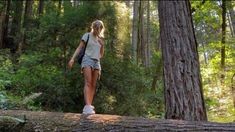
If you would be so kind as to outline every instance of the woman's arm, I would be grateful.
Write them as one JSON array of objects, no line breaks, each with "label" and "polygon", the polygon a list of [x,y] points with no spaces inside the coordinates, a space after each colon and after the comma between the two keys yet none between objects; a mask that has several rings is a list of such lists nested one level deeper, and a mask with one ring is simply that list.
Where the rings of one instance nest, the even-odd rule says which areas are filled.
[{"label": "woman's arm", "polygon": [[101,46],[100,53],[100,58],[102,58],[104,54],[104,40],[101,38],[99,38],[98,41],[99,42]]},{"label": "woman's arm", "polygon": [[73,59],[74,60],[78,54],[80,52],[81,48],[85,46],[84,41],[80,41],[80,43],[76,50],[75,51],[71,59]]},{"label": "woman's arm", "polygon": [[69,68],[71,69],[74,63],[74,60],[78,54],[80,52],[81,48],[85,46],[84,41],[80,41],[80,44],[79,45],[75,51],[73,55],[68,64]]}]

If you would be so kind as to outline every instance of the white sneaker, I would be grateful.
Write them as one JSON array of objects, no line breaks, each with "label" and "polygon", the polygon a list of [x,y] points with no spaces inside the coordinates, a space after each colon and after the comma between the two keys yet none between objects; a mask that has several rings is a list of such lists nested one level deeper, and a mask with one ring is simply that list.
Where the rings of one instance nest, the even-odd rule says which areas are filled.
[{"label": "white sneaker", "polygon": [[85,105],[83,109],[83,114],[95,114],[94,107],[95,106],[89,105]]},{"label": "white sneaker", "polygon": [[92,105],[90,105],[93,110],[96,108]]}]

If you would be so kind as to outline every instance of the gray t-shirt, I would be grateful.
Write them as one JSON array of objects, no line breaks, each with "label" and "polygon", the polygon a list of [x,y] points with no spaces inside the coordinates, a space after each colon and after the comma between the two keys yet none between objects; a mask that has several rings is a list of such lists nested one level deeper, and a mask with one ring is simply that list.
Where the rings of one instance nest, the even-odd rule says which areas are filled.
[{"label": "gray t-shirt", "polygon": [[85,55],[89,56],[91,58],[99,60],[100,58],[100,50],[101,46],[96,38],[95,38],[93,34],[89,32],[90,33],[86,33],[83,35],[82,39],[85,43],[87,40],[88,34],[89,34],[89,41],[88,41],[85,53]]}]

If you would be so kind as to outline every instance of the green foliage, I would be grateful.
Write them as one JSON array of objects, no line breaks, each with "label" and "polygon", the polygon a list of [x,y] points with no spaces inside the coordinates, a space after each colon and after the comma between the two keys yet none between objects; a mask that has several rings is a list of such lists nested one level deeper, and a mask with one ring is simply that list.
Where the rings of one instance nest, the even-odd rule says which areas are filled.
[{"label": "green foliage", "polygon": [[[112,57],[111,53],[105,56],[102,62],[103,68],[101,80],[99,84],[97,99],[95,103],[98,107],[98,112],[105,113],[125,115],[139,116],[152,117],[157,117],[155,116],[161,117],[162,107],[161,105],[162,101],[162,94],[156,94],[151,88],[152,79],[150,75],[146,75],[144,68],[139,67],[136,65],[128,61],[120,61],[119,59]],[[160,93],[161,90],[157,91]],[[158,108],[161,110],[156,110]]]},{"label": "green foliage", "polygon": [[221,32],[221,26],[222,20],[221,16],[222,10],[218,1],[206,1],[202,6],[201,1],[191,1],[192,7],[197,8],[193,15],[196,34],[196,37],[198,41],[199,48],[199,52],[201,67],[201,71],[203,83],[204,94],[206,102],[208,114],[208,118],[210,121],[225,122],[230,122],[234,121],[235,114],[233,104],[232,102],[231,81],[232,76],[235,72],[235,59],[234,61],[235,56],[234,51],[235,51],[234,42],[235,42],[234,38],[231,38],[229,32],[226,33],[226,39],[225,48],[226,52],[225,65],[226,65],[225,72],[225,78],[223,82],[221,79],[221,75],[223,70],[221,68],[221,45],[222,47],[221,40],[222,39]]},{"label": "green foliage", "polygon": [[212,51],[214,50],[215,51],[210,54],[210,59],[208,64],[203,64],[202,62],[201,68],[204,87],[204,92],[207,99],[206,102],[208,110],[208,115],[210,120],[214,121],[225,122],[230,122],[234,121],[235,114],[234,110],[232,94],[231,89],[231,83],[232,77],[235,72],[234,68],[235,66],[235,59],[234,61],[235,56],[234,52],[235,48],[230,44],[231,42],[235,43],[234,39],[228,39],[227,43],[226,44],[226,59],[225,78],[222,84],[221,82],[221,78],[220,78],[222,71],[220,65],[221,61],[220,52],[219,48],[217,48],[220,43],[212,43],[208,45]]},{"label": "green foliage", "polygon": [[221,9],[217,1],[205,1],[205,3],[201,5],[201,1],[192,1],[192,7],[197,9],[193,15],[194,24],[195,26],[195,30],[199,44],[204,43],[216,42],[220,40],[220,32],[219,32],[222,21],[221,16]]},{"label": "green foliage", "polygon": [[0,12],[2,12],[4,10],[5,6],[4,7],[5,1],[0,1]]},{"label": "green foliage", "polygon": [[6,95],[2,90],[0,93],[0,109],[6,109],[7,105],[6,107],[7,103],[7,99]]}]

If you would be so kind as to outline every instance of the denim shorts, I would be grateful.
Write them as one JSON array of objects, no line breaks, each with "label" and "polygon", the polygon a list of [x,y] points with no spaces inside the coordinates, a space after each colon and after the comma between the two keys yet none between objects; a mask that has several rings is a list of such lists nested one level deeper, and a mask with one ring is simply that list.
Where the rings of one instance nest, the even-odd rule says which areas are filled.
[{"label": "denim shorts", "polygon": [[96,69],[100,71],[101,71],[101,67],[100,62],[99,60],[93,59],[86,55],[84,55],[81,65],[82,70],[84,67],[91,67],[94,71]]}]

